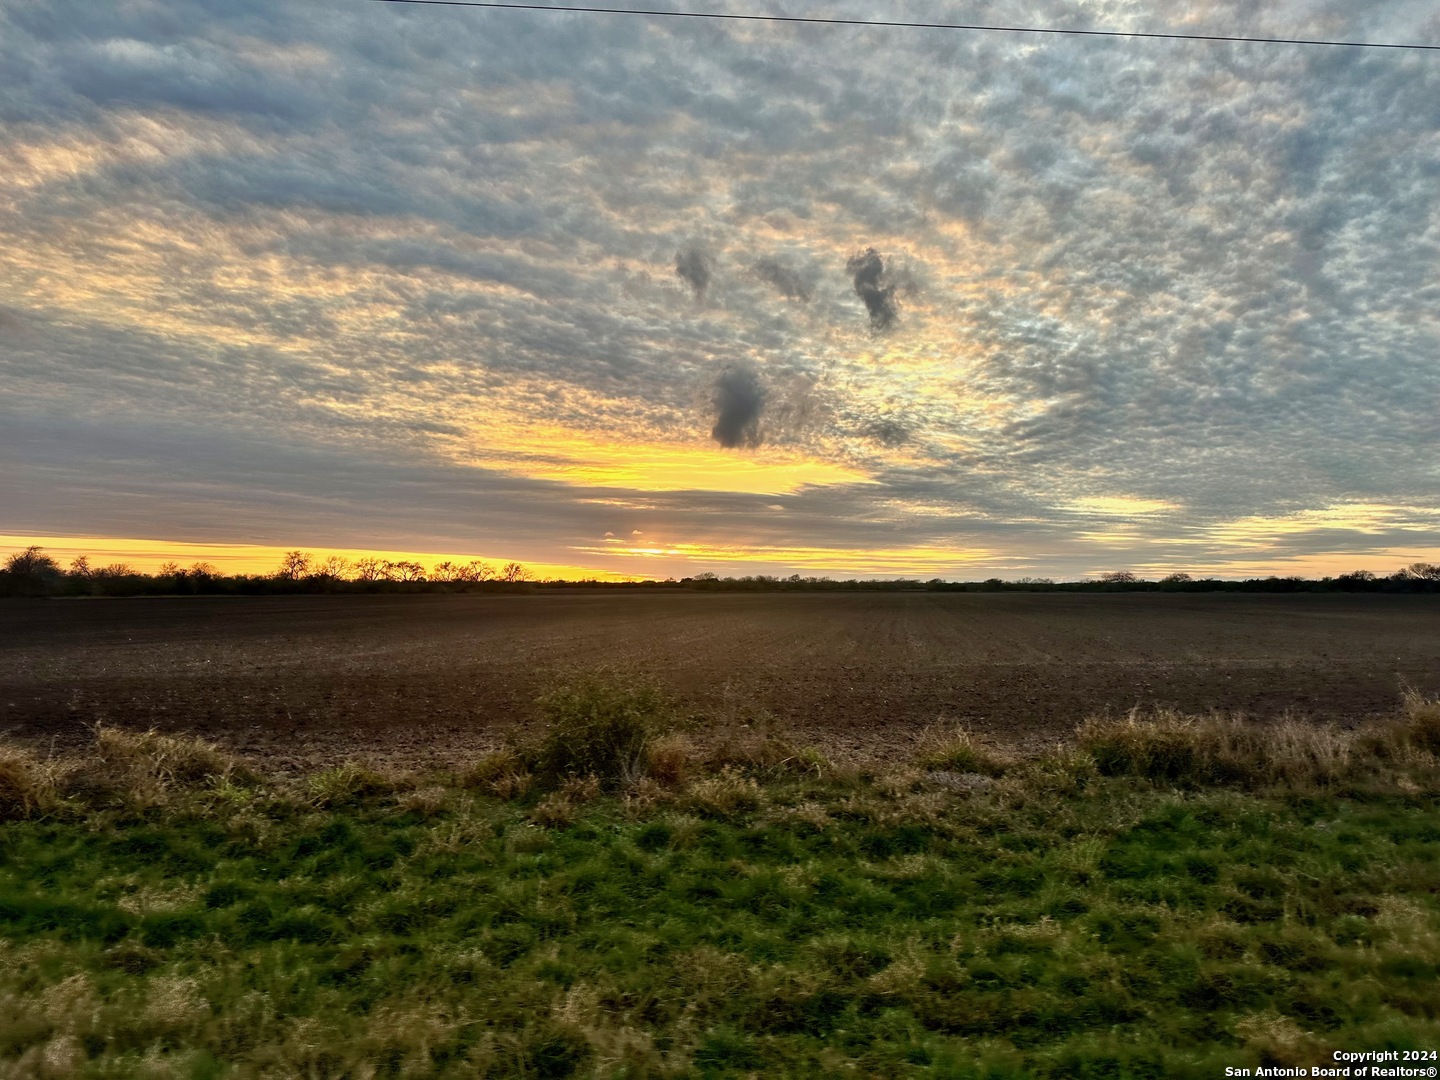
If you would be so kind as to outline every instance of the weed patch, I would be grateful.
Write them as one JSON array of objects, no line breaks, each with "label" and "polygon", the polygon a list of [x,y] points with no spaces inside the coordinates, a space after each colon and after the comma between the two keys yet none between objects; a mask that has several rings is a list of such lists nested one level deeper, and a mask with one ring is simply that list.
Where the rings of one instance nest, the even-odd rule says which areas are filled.
[{"label": "weed patch", "polygon": [[586,673],[543,694],[538,703],[545,726],[544,734],[521,754],[530,771],[542,785],[554,788],[574,778],[593,776],[609,791],[638,782],[647,772],[656,739],[674,728],[677,719],[657,685],[644,679],[624,679],[610,672]]}]

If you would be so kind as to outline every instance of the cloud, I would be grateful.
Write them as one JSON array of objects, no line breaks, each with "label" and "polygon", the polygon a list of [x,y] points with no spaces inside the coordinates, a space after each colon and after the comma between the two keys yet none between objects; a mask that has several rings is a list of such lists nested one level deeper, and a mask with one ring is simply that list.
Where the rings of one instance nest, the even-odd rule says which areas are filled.
[{"label": "cloud", "polygon": [[899,308],[895,293],[897,286],[889,272],[885,261],[877,250],[872,247],[850,257],[846,264],[846,271],[851,274],[855,293],[861,298],[867,310],[871,328],[878,331],[884,331],[892,327],[898,318]]},{"label": "cloud", "polygon": [[706,294],[714,272],[714,257],[704,248],[692,245],[677,252],[675,259],[675,270],[677,275],[691,287],[697,300],[703,300]]},{"label": "cloud", "polygon": [[767,392],[756,371],[748,367],[733,367],[721,372],[714,382],[713,403],[718,415],[711,433],[714,439],[726,448],[755,447],[761,443],[760,418],[766,402]]},{"label": "cloud", "polygon": [[860,432],[863,436],[889,448],[901,446],[911,439],[913,432],[911,427],[895,417],[879,416],[866,422],[860,427]]}]

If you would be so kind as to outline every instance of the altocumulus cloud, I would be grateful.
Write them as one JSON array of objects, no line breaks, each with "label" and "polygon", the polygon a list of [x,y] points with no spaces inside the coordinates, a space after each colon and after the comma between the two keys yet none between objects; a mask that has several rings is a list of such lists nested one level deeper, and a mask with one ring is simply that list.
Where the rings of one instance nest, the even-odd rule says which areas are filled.
[{"label": "altocumulus cloud", "polygon": [[[375,531],[419,549],[488,547],[521,534],[536,560],[561,562],[605,533],[659,528],[734,550],[933,550],[935,573],[983,549],[995,571],[1074,573],[1126,563],[1220,569],[1348,552],[1377,569],[1432,545],[1440,427],[1440,138],[1440,62],[1430,55],[846,29],[764,28],[531,13],[195,0],[172,11],[58,0],[0,8],[0,249],[0,454],[9,463],[3,527],[133,535],[141,528],[218,541],[271,537],[310,511],[328,538]],[[1118,0],[1013,2],[988,12],[996,21],[1440,42],[1434,5],[1206,0],[1146,13]],[[602,470],[632,454],[715,454],[738,469],[783,451],[817,476],[783,497],[726,490],[723,469],[626,495]],[[892,253],[923,269],[925,286],[902,295]],[[902,9],[841,0],[835,14],[904,17]],[[926,15],[972,22],[958,2]],[[677,282],[704,304],[675,304]],[[1128,518],[1074,507],[1132,507]],[[427,491],[444,512],[416,513]]]}]

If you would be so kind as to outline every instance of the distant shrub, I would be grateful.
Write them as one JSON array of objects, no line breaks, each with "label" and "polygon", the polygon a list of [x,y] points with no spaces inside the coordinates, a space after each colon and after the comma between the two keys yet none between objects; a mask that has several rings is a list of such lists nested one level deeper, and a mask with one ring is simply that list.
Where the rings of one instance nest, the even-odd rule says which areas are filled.
[{"label": "distant shrub", "polygon": [[655,740],[676,726],[676,716],[658,686],[645,678],[626,678],[609,671],[588,672],[549,691],[537,700],[547,726],[540,740],[523,753],[530,770],[541,784],[552,789],[573,777],[595,776],[603,787],[610,790],[633,784],[645,775]]}]

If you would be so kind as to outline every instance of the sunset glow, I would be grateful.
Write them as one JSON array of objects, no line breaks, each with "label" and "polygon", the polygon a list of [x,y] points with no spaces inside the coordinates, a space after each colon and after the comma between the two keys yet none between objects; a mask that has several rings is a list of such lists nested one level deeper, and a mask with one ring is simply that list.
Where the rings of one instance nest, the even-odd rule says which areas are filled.
[{"label": "sunset glow", "polygon": [[[542,576],[620,578],[752,573],[944,577],[1084,576],[1123,567],[1147,574],[1322,574],[1440,559],[1435,463],[1440,402],[1435,114],[1440,68],[1429,55],[797,27],[335,3],[206,5],[170,23],[129,4],[43,16],[44,5],[0,4],[0,60],[12,76],[0,125],[0,541],[147,568],[175,559],[263,573],[282,552],[524,562]],[[1433,5],[1193,4],[1158,11],[1107,0],[1064,6],[1006,0],[988,19],[1401,40],[1440,35]],[[973,13],[957,0],[930,13],[965,23]],[[841,2],[826,13],[885,17],[888,12]]]}]

